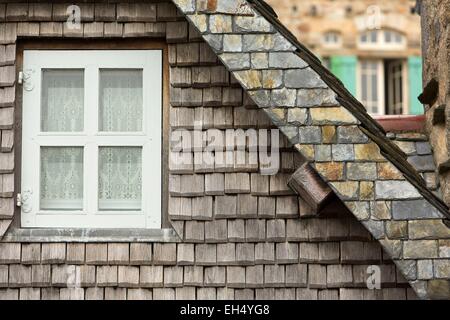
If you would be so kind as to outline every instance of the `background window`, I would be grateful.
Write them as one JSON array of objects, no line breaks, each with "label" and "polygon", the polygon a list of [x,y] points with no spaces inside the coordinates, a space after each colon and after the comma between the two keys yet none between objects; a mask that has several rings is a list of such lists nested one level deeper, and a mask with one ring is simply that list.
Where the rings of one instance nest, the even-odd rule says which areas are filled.
[{"label": "background window", "polygon": [[377,115],[390,114],[394,115],[407,114],[408,110],[406,103],[407,99],[406,84],[407,75],[405,66],[406,62],[401,59],[362,59],[359,64],[358,95],[361,101],[366,107],[369,113],[373,115]]},{"label": "background window", "polygon": [[397,31],[389,30],[370,30],[362,33],[359,37],[358,46],[363,49],[386,50],[398,49],[402,49],[406,47],[406,40],[404,36]]},{"label": "background window", "polygon": [[337,32],[328,32],[324,34],[323,41],[324,45],[330,47],[336,47],[341,46],[341,37],[339,33]]},{"label": "background window", "polygon": [[407,110],[405,104],[405,86],[406,88],[404,72],[405,71],[404,64],[403,60],[390,60],[385,62],[386,74],[386,84],[387,100],[386,104],[387,108],[387,113],[397,115],[404,114]]},{"label": "background window", "polygon": [[382,97],[383,93],[382,78],[382,66],[379,61],[371,60],[363,60],[360,64],[360,98],[362,102],[366,107],[369,113],[375,115],[384,113],[383,99]]}]

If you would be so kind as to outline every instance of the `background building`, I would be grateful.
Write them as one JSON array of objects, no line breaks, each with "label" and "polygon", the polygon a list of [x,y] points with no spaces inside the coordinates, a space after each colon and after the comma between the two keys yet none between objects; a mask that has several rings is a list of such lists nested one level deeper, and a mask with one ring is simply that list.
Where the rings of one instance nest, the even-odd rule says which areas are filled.
[{"label": "background building", "polygon": [[315,53],[322,57],[323,61],[343,82],[351,93],[364,103],[370,113],[374,115],[395,114],[423,114],[423,107],[417,99],[422,87],[422,70],[420,28],[420,18],[415,11],[415,1],[409,0],[376,1],[363,0],[268,0],[269,4],[274,8],[280,19],[298,38],[302,42]]}]

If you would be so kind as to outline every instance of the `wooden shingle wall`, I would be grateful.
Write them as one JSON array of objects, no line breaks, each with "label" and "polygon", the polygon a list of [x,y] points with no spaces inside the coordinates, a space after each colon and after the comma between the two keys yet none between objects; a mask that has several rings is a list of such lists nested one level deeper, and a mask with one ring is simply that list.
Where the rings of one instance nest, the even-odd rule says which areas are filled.
[{"label": "wooden shingle wall", "polygon": [[[350,213],[344,210],[330,217],[299,219],[308,213],[308,207],[288,189],[286,181],[299,162],[297,151],[289,147],[286,138],[280,138],[282,171],[274,176],[263,176],[258,173],[258,166],[236,166],[216,167],[170,164],[169,198],[169,219],[182,240],[178,243],[0,243],[0,299],[280,299],[398,299],[415,298],[415,294],[379,245]],[[169,44],[170,82],[170,118],[171,130],[181,129],[192,130],[194,121],[202,121],[204,129],[273,128],[273,124],[262,111],[257,109],[234,78],[219,61],[209,47],[170,2],[161,0],[142,3],[81,3],[82,29],[77,31],[65,28],[67,5],[59,3],[0,4],[0,128],[2,132],[0,153],[1,193],[0,230],[3,235],[12,218],[14,206],[13,196],[14,165],[12,135],[15,94],[15,42],[24,37],[38,38],[44,41],[49,38],[135,38],[165,38]],[[382,290],[366,290],[367,268],[371,264],[380,265],[382,272]],[[401,225],[391,225],[393,231],[404,232]],[[195,157],[194,150],[188,157]]]}]

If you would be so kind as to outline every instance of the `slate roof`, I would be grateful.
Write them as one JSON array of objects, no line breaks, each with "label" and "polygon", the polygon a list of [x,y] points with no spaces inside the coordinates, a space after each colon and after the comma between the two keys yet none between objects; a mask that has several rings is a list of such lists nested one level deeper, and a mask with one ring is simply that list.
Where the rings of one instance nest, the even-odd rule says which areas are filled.
[{"label": "slate roof", "polygon": [[380,148],[383,155],[389,160],[404,174],[405,178],[417,188],[423,197],[431,203],[448,218],[450,218],[449,207],[427,187],[426,183],[417,171],[407,160],[407,155],[387,138],[384,129],[368,114],[366,109],[363,104],[356,99],[345,87],[341,81],[324,66],[321,62],[309,49],[299,42],[297,38],[281,23],[272,7],[263,0],[248,0],[248,2],[253,4],[256,10],[263,16],[287,39],[297,48],[298,55],[316,72],[320,75],[322,79],[337,95],[337,99],[341,105],[351,112],[361,123],[360,126],[366,135],[370,137]]}]

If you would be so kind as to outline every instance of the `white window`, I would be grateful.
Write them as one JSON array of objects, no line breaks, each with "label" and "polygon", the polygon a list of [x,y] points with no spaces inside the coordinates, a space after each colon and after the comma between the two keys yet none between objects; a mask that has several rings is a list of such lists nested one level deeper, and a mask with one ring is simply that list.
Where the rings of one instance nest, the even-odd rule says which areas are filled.
[{"label": "white window", "polygon": [[395,50],[402,49],[406,47],[406,39],[403,35],[396,31],[390,30],[369,30],[360,34],[358,43],[358,47],[362,49],[381,50]]},{"label": "white window", "polygon": [[342,44],[342,42],[340,34],[336,32],[327,32],[326,34],[325,32],[323,39],[323,43],[325,47],[340,47]]},{"label": "white window", "polygon": [[162,50],[80,50],[76,51],[46,50],[24,50],[24,64],[22,142],[22,184],[21,188],[22,208],[22,227],[107,228],[161,228],[161,148],[162,98]]},{"label": "white window", "polygon": [[357,91],[359,99],[363,103],[370,114],[375,115],[382,115],[387,114],[394,115],[407,114],[409,110],[407,104],[408,96],[407,89],[407,69],[404,60],[378,59],[369,59],[365,60],[360,60],[358,66],[358,72]]}]

